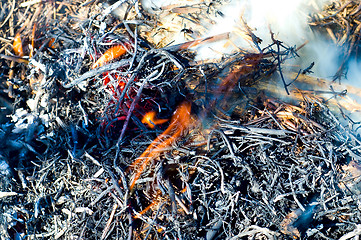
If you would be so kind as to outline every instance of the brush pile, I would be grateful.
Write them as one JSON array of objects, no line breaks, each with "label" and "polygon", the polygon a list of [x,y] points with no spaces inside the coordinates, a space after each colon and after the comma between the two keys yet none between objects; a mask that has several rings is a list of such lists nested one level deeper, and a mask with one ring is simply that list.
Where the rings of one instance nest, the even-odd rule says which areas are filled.
[{"label": "brush pile", "polygon": [[[172,5],[161,9],[145,10],[138,1],[118,1],[106,3],[75,1],[68,2],[38,1],[19,2],[15,0],[1,3],[1,98],[4,113],[0,127],[0,139],[3,143],[0,149],[0,230],[2,239],[272,239],[304,238],[309,239],[349,239],[361,234],[360,192],[361,158],[360,140],[353,130],[357,125],[344,126],[328,108],[323,99],[305,94],[300,102],[292,104],[284,102],[261,91],[281,79],[284,93],[298,79],[288,80],[281,71],[286,60],[297,55],[297,49],[290,47],[271,36],[273,43],[265,48],[260,47],[261,39],[257,38],[245,23],[240,27],[255,51],[242,49],[213,61],[195,61],[196,47],[216,41],[228,41],[228,33],[200,39],[213,17],[219,15],[223,1],[202,2],[191,5]],[[186,42],[172,43],[175,29],[164,25],[164,18],[182,22],[179,32],[185,35]]]}]

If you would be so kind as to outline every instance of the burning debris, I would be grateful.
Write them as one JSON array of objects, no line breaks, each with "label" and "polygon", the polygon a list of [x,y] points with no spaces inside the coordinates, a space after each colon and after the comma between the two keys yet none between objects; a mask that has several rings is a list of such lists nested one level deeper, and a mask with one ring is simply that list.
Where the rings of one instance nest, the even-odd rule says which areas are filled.
[{"label": "burning debris", "polygon": [[[1,209],[0,228],[2,239],[210,239],[282,239],[295,238],[318,239],[349,239],[359,235],[361,215],[359,204],[361,166],[360,138],[356,133],[359,123],[342,124],[331,108],[332,103],[315,92],[310,93],[294,86],[313,68],[300,69],[298,74],[291,79],[284,70],[287,59],[296,57],[299,48],[287,46],[270,33],[272,43],[264,47],[245,22],[237,29],[252,46],[251,50],[240,48],[218,60],[200,61],[196,59],[197,47],[218,41],[233,44],[229,33],[203,37],[214,16],[222,15],[221,8],[224,0],[171,5],[149,10],[138,1],[97,2],[12,1],[1,3],[1,72],[2,102],[10,117],[2,120],[0,135],[2,141],[0,167],[2,180],[0,186]],[[284,95],[299,92],[297,103],[279,99],[268,91],[280,78]],[[340,13],[355,16],[355,8],[341,5],[332,17]],[[360,43],[349,32],[348,37],[355,48]],[[173,38],[175,29],[185,37],[184,41]],[[170,19],[183,24],[173,27]],[[317,22],[327,21],[327,16]]]}]

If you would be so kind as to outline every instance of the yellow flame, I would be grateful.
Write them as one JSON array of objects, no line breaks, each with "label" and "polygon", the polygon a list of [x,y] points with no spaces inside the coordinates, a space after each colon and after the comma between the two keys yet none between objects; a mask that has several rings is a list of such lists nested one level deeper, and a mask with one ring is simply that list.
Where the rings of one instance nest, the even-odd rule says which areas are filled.
[{"label": "yellow flame", "polygon": [[169,120],[167,119],[157,119],[156,116],[156,112],[152,111],[147,113],[146,113],[143,118],[142,121],[143,124],[147,124],[149,127],[153,129],[155,126],[156,125],[165,123]]}]

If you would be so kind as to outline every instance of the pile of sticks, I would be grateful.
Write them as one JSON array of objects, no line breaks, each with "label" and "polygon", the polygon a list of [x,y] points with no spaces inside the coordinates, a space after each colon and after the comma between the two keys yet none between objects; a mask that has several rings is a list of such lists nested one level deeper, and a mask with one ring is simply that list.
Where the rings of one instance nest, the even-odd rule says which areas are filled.
[{"label": "pile of sticks", "polygon": [[[343,126],[328,108],[317,98],[305,95],[298,104],[290,104],[267,95],[257,87],[280,78],[283,91],[290,95],[289,88],[297,78],[289,79],[283,72],[283,67],[288,58],[296,56],[298,51],[271,36],[272,44],[262,48],[260,41],[245,23],[241,27],[254,50],[239,49],[217,61],[201,62],[195,60],[196,51],[194,47],[216,41],[228,41],[228,33],[200,39],[204,29],[202,22],[211,23],[213,15],[222,15],[218,8],[227,1],[202,1],[195,4],[170,6],[146,11],[139,2],[122,0],[109,4],[93,1],[83,2],[11,1],[4,6],[0,55],[2,64],[1,75],[2,98],[11,119],[5,117],[0,125],[2,180],[0,187],[0,230],[5,239],[23,238],[28,239],[46,238],[53,239],[237,239],[241,238],[270,239],[307,237],[315,239],[340,237],[346,239],[359,235],[361,213],[358,208],[360,142],[353,129]],[[175,44],[169,37],[176,28],[167,29],[160,16],[171,16],[193,25],[192,29],[180,27],[179,32],[187,35],[187,41]]]}]

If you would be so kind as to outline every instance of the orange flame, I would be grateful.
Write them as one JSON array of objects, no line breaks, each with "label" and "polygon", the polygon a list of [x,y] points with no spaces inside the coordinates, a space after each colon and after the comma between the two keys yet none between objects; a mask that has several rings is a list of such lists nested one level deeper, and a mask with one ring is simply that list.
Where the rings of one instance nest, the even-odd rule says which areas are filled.
[{"label": "orange flame", "polygon": [[[153,141],[143,153],[143,154],[134,161],[133,167],[139,166],[135,175],[130,185],[130,191],[134,188],[136,182],[149,162],[155,158],[167,147],[174,143],[178,137],[180,137],[183,131],[190,125],[191,121],[190,112],[191,108],[191,104],[187,102],[180,104],[173,116],[170,124],[168,128]],[[173,131],[173,135],[169,135],[172,133]]]},{"label": "orange flame", "polygon": [[103,66],[104,64],[125,54],[127,50],[126,50],[124,46],[120,45],[116,45],[108,49],[92,66],[92,69]]},{"label": "orange flame", "polygon": [[147,124],[149,127],[153,129],[155,126],[156,125],[165,123],[169,120],[167,119],[157,119],[156,117],[156,113],[155,111],[151,111],[151,112],[146,113],[143,118],[142,121],[143,124]]},{"label": "orange flame", "polygon": [[14,36],[13,49],[16,55],[20,57],[24,56],[23,48],[22,43],[21,36],[20,38],[20,33],[17,33],[15,37]]},{"label": "orange flame", "polygon": [[53,49],[55,49],[55,44],[54,46],[55,38],[51,38],[49,41],[48,46]]},{"label": "orange flame", "polygon": [[143,210],[135,216],[134,215],[134,219],[136,219],[142,216],[143,215],[156,204],[158,203],[158,201],[154,201],[151,203]]}]

